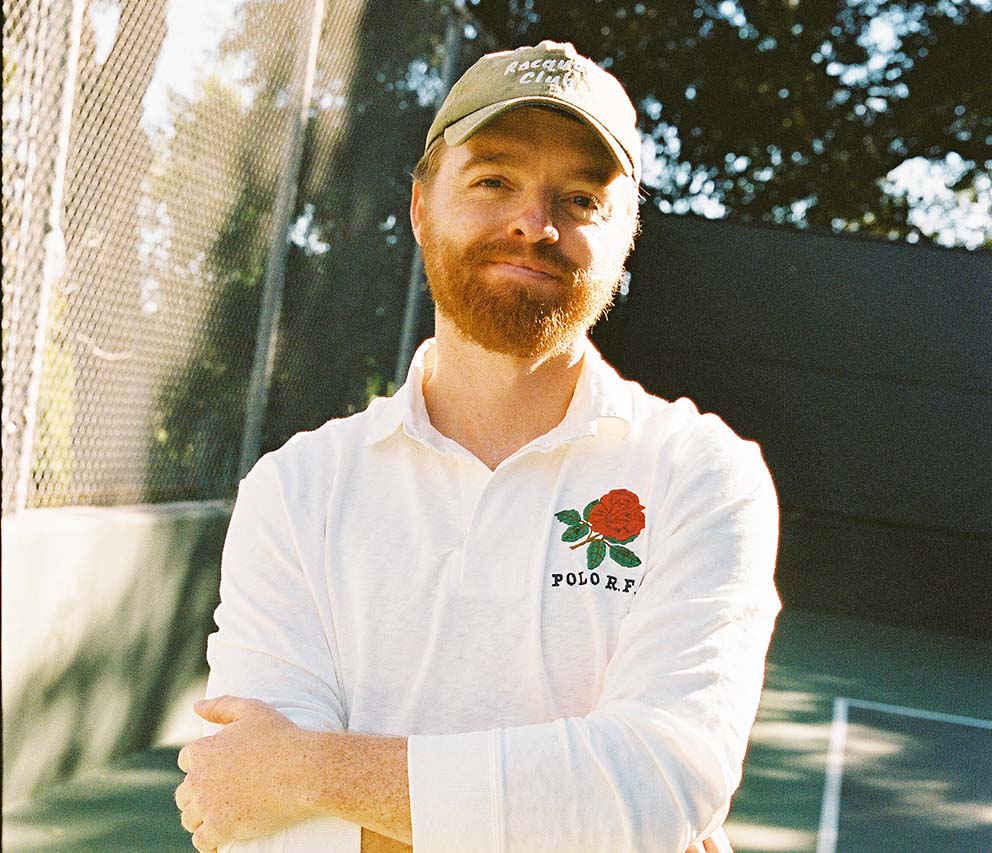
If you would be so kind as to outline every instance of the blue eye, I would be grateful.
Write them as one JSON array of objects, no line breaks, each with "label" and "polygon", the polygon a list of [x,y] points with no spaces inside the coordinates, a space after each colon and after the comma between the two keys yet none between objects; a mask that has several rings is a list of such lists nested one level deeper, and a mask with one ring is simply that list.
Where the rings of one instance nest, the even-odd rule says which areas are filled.
[{"label": "blue eye", "polygon": [[575,195],[567,198],[566,202],[572,206],[573,211],[575,211],[583,217],[590,217],[598,215],[602,212],[600,202],[596,197],[587,195]]}]

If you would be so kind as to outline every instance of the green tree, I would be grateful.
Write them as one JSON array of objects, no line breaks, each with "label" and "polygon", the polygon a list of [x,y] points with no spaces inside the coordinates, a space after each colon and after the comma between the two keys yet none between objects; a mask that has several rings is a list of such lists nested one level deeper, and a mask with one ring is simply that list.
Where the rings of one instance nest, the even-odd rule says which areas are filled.
[{"label": "green tree", "polygon": [[[992,159],[992,83],[976,70],[987,66],[992,24],[987,0],[894,0],[888,3],[871,0],[750,0],[636,3],[607,0],[572,5],[543,0],[473,0],[472,9],[484,25],[511,47],[548,38],[571,41],[622,79],[639,108],[641,127],[656,162],[646,169],[646,187],[660,209],[846,231],[859,230],[891,239],[930,240],[952,245],[992,246]],[[916,200],[895,171],[916,157],[936,163],[949,188],[929,202],[926,193]],[[962,219],[970,204],[985,212],[978,226],[947,228],[947,220]]]},{"label": "green tree", "polygon": [[[275,448],[296,432],[364,407],[372,396],[389,391],[404,304],[413,243],[406,220],[410,173],[420,153],[439,87],[445,20],[442,4],[413,5],[400,16],[393,4],[380,2],[327,4],[295,212],[289,229],[283,300],[263,448]],[[151,499],[213,497],[233,491],[262,282],[273,233],[272,208],[285,161],[288,117],[299,106],[295,76],[309,23],[309,3],[296,4],[300,14],[287,32],[285,4],[248,0],[219,52],[215,66],[245,69],[235,85],[216,76],[203,80],[192,100],[174,99],[171,108],[172,137],[160,151],[147,207],[152,220],[162,204],[170,212],[170,245],[160,274],[162,302],[185,297],[196,285],[210,294],[194,350],[181,360],[158,405],[153,466],[146,489]],[[197,266],[197,275],[181,281],[172,271]]]},{"label": "green tree", "polygon": [[[171,108],[173,137],[153,168],[146,214],[153,220],[157,210],[170,211],[169,253],[149,252],[153,260],[146,271],[162,288],[154,297],[162,314],[160,321],[172,326],[192,317],[200,330],[185,329],[175,345],[178,363],[158,402],[152,433],[151,463],[145,486],[147,500],[169,500],[214,497],[228,492],[237,481],[236,470],[261,284],[264,274],[273,181],[264,182],[265,160],[254,146],[279,143],[257,126],[264,107],[258,107],[253,121],[247,120],[238,93],[214,76],[201,81],[196,99],[173,98]],[[209,139],[224,139],[225,145],[209,144]],[[191,190],[197,204],[189,204]]]}]

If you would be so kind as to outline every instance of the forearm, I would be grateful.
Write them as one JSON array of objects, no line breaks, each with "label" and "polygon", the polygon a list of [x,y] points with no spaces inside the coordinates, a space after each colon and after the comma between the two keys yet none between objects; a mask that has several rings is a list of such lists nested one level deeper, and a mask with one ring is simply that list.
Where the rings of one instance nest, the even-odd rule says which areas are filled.
[{"label": "forearm", "polygon": [[[343,841],[349,851],[361,849],[362,853],[404,853],[412,848],[412,810],[410,794],[408,752],[412,746],[405,738],[311,731],[298,727],[280,713],[258,701],[225,697],[197,704],[199,714],[225,727],[216,735],[191,743],[180,752],[179,764],[189,774],[175,794],[184,822],[198,850],[210,851],[231,840],[273,836],[281,849],[286,845],[271,834],[284,830],[294,834],[292,849],[318,849],[327,820],[358,833]],[[475,814],[470,805],[477,806],[471,767],[480,768],[484,761],[472,761],[468,750],[443,748],[427,763],[432,766],[420,777],[420,834],[436,835],[425,844],[429,849],[490,849],[489,843],[475,844],[487,834],[488,810]],[[618,785],[612,796],[602,794],[580,765],[570,768],[566,756],[558,754],[545,724],[504,731],[504,736],[534,734],[524,750],[531,764],[522,770],[509,762],[506,768],[528,809],[539,809],[542,802],[614,801],[626,785]],[[599,808],[593,825],[575,826],[581,816],[573,814],[560,828],[571,836],[551,839],[549,823],[560,823],[561,814],[529,817],[530,826],[512,845],[512,849],[575,849],[591,841],[594,849],[618,849],[630,834],[625,828],[620,834],[601,824],[614,820]],[[620,739],[608,753],[618,752],[624,776],[639,776],[634,756]],[[644,779],[626,793],[653,789],[661,795],[661,787]],[[665,838],[663,825],[650,828],[652,844]],[[452,807],[466,826],[459,828],[450,822]],[[439,794],[449,813],[439,813],[433,806]],[[426,740],[437,743],[461,736],[435,736]],[[601,775],[608,763],[602,754],[596,763]],[[572,755],[582,751],[582,744],[574,744],[566,751]],[[570,792],[554,790],[563,783],[576,788]],[[635,807],[639,797],[635,795],[622,810]],[[671,813],[663,823],[678,823],[678,816]],[[558,720],[552,727],[559,728],[568,721]],[[627,823],[632,815],[623,815],[620,822]],[[472,802],[464,801],[466,789]],[[510,749],[506,757],[520,750]]]},{"label": "forearm", "polygon": [[[405,738],[381,737],[359,734],[319,733],[315,740],[318,745],[317,761],[310,769],[320,801],[321,811],[360,825],[377,834],[407,845],[412,845],[412,831],[407,762],[407,742]],[[369,845],[378,843],[370,836]]]},{"label": "forearm", "polygon": [[187,775],[175,792],[183,826],[192,834],[195,848],[209,852],[228,842],[260,838],[284,831],[311,835],[326,823],[350,832],[340,838],[350,851],[358,849],[359,827],[364,826],[381,835],[410,844],[412,836],[405,739],[308,730],[299,727],[275,709],[257,700],[226,696],[196,703],[196,710],[206,721],[223,726],[216,734],[194,741],[179,751],[178,764]]},{"label": "forearm", "polygon": [[[352,788],[353,794],[344,802],[345,793],[328,792],[328,804],[341,817],[363,825],[361,837],[361,853],[411,853],[410,834],[411,830],[406,756],[407,744],[405,739],[362,736],[345,736],[345,740],[330,746],[337,762],[341,761],[342,750],[351,752],[352,767],[345,770],[345,764],[336,764],[342,771],[335,786],[348,787],[350,782],[368,779],[364,795]],[[722,827],[704,843],[692,844],[685,853],[733,853]],[[406,840],[397,840],[398,830],[406,830]],[[367,828],[374,823],[380,825],[382,833]],[[355,810],[348,815],[341,810],[346,807]]]}]

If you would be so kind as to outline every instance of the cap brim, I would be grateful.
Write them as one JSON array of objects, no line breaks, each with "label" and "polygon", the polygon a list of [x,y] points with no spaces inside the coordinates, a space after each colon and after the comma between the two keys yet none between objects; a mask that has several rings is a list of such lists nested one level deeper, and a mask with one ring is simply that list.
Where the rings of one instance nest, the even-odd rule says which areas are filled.
[{"label": "cap brim", "polygon": [[507,100],[487,106],[459,119],[444,130],[443,135],[446,143],[452,147],[462,144],[475,133],[499,116],[514,109],[533,104],[545,105],[570,114],[581,120],[594,130],[607,147],[625,175],[639,180],[639,164],[635,164],[625,149],[607,129],[595,118],[579,108],[555,98],[531,95]]}]

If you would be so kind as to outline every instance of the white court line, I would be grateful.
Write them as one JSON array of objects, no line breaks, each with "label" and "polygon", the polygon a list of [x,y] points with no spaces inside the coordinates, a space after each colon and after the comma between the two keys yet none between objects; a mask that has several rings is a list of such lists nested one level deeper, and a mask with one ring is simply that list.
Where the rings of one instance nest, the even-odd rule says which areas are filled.
[{"label": "white court line", "polygon": [[992,729],[992,720],[975,718],[901,706],[862,700],[844,699],[848,706],[905,716],[988,729]]},{"label": "white court line", "polygon": [[835,696],[826,765],[824,789],[817,840],[816,853],[836,853],[840,811],[840,802],[849,708],[855,708],[992,730],[992,720],[987,720],[908,707]]},{"label": "white court line", "polygon": [[826,766],[825,782],[817,841],[816,853],[835,853],[837,841],[840,809],[840,799],[847,725],[848,700],[842,697],[836,697],[833,706],[833,717],[831,726]]}]

